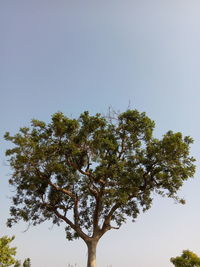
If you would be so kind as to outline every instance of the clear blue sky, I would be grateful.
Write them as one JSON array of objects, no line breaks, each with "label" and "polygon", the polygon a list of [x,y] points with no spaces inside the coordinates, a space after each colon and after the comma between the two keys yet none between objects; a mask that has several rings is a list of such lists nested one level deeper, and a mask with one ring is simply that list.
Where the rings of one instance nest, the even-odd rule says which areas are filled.
[{"label": "clear blue sky", "polygon": [[[0,236],[16,234],[15,244],[18,248],[18,258],[23,260],[26,256],[31,258],[33,267],[66,267],[68,263],[78,263],[79,267],[86,266],[86,248],[82,241],[70,242],[65,240],[64,224],[60,227],[53,227],[48,223],[30,229],[24,233],[27,226],[21,222],[10,230],[4,225],[8,216],[11,191],[7,182],[11,172],[7,165],[4,153],[9,145],[2,139],[6,130],[16,134],[20,126],[27,126],[32,117],[47,121],[54,112],[61,111],[67,115],[75,117],[84,110],[88,110],[92,113],[101,112],[105,113],[110,105],[117,110],[124,111],[130,102],[132,107],[146,112],[156,123],[155,135],[159,137],[168,130],[182,131],[184,135],[191,135],[195,140],[191,153],[196,157],[198,167],[200,158],[200,119],[200,2],[196,0],[131,0],[87,1],[49,0],[0,0],[0,6],[0,132],[1,139],[0,162]],[[170,267],[169,258],[180,254],[183,249],[190,249],[200,255],[200,188],[199,167],[194,178],[187,181],[180,193],[188,201],[185,206],[174,204],[173,200],[161,199],[155,196],[153,207],[145,214],[141,214],[135,223],[128,222],[120,230],[107,233],[100,243],[97,255],[98,267],[106,267],[110,264],[114,267]]]}]

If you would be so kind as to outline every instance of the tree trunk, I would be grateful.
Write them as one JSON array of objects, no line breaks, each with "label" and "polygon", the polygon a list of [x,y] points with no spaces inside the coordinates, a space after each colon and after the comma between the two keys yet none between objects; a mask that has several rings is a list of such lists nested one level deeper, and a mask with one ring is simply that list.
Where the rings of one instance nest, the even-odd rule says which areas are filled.
[{"label": "tree trunk", "polygon": [[93,241],[87,242],[88,252],[88,258],[87,267],[96,267],[96,249],[98,241],[94,240],[96,241]]}]

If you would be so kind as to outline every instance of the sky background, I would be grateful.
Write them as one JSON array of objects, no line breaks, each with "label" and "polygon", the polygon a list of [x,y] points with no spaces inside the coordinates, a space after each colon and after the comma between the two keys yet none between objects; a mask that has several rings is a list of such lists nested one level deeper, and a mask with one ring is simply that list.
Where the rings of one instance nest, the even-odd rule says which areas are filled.
[{"label": "sky background", "polygon": [[189,249],[200,255],[200,179],[199,175],[200,147],[200,37],[200,2],[193,0],[137,0],[82,1],[54,0],[0,0],[0,148],[0,236],[7,234],[17,236],[13,244],[17,246],[17,257],[22,260],[27,257],[31,257],[32,267],[66,267],[70,263],[82,267],[86,266],[87,250],[82,240],[70,242],[65,239],[64,224],[59,227],[47,223],[28,229],[26,224],[20,223],[10,229],[5,226],[9,213],[10,198],[12,189],[8,185],[8,180],[11,173],[4,154],[10,144],[3,140],[4,133],[9,130],[13,135],[21,126],[27,126],[33,117],[48,122],[53,113],[60,111],[69,116],[76,117],[83,111],[88,110],[93,114],[97,112],[106,113],[109,106],[124,112],[130,103],[131,108],[146,112],[148,116],[156,122],[155,137],[161,137],[167,130],[180,131],[193,137],[195,141],[191,149],[192,154],[197,160],[197,171],[194,179],[189,179],[178,194],[186,199],[186,206],[178,205],[172,200],[155,197],[152,208],[144,214],[140,214],[135,223],[129,221],[118,231],[110,231],[100,241],[97,254],[97,267],[122,267],[171,267],[170,257],[180,255],[183,249]]}]

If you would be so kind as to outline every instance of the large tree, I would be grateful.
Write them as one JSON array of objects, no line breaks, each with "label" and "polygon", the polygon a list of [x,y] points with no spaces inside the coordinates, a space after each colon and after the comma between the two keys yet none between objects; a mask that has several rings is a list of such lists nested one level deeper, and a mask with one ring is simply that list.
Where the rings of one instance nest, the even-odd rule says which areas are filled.
[{"label": "large tree", "polygon": [[88,267],[96,267],[96,247],[99,240],[106,232],[112,229],[118,229],[130,216],[134,220],[138,215],[140,211],[148,210],[152,203],[152,193],[155,192],[163,196],[172,198],[180,202],[184,201],[177,196],[177,191],[188,178],[193,176],[195,169],[194,158],[189,155],[189,147],[192,142],[190,137],[183,137],[181,133],[167,132],[160,140],[153,137],[154,122],[147,117],[145,113],[141,113],[136,110],[129,110],[118,115],[105,117],[100,114],[92,116],[86,111],[77,119],[68,118],[61,113],[53,114],[50,124],[33,119],[30,128],[22,128],[16,135],[12,136],[6,132],[5,139],[13,143],[14,147],[6,152],[13,170],[9,183],[16,188],[13,198],[13,203],[10,209],[11,217],[8,221],[8,227],[22,219],[35,225],[51,219],[54,224],[66,223],[66,236],[69,241],[77,238],[82,238],[88,246]]},{"label": "large tree", "polygon": [[16,261],[14,257],[16,254],[16,247],[11,247],[10,244],[14,239],[14,235],[13,237],[4,236],[0,238],[0,266],[5,267],[7,267],[12,265],[17,262]]},{"label": "large tree", "polygon": [[183,254],[180,256],[174,257],[176,258],[171,258],[170,260],[174,265],[176,267],[200,267],[200,256],[199,258],[196,254],[189,250],[185,250],[181,253]]}]

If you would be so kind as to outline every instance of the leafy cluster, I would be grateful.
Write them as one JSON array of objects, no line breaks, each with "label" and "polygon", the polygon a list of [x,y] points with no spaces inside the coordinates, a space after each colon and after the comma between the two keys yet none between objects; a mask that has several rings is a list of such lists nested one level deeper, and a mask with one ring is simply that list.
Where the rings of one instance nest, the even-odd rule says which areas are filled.
[{"label": "leafy cluster", "polygon": [[16,261],[15,265],[13,266],[16,267],[22,267],[20,266],[27,267],[31,267],[31,262],[30,258],[26,258],[23,263],[23,265],[21,265],[21,261]]},{"label": "leafy cluster", "polygon": [[16,248],[14,247],[10,247],[10,243],[14,240],[14,236],[10,238],[6,236],[4,236],[0,238],[0,262],[2,267],[7,267],[13,265],[16,261],[14,257],[16,254]]},{"label": "leafy cluster", "polygon": [[193,176],[195,170],[194,159],[189,154],[189,146],[194,141],[189,137],[183,137],[181,133],[167,132],[160,141],[153,137],[154,122],[147,117],[145,113],[141,113],[136,110],[129,110],[118,115],[113,119],[104,117],[100,114],[92,116],[86,111],[77,119],[70,119],[59,112],[53,115],[49,124],[33,119],[30,128],[22,128],[16,135],[12,136],[6,132],[5,139],[11,141],[15,147],[6,151],[13,173],[9,181],[16,189],[16,193],[13,197],[13,204],[10,210],[11,217],[8,221],[8,227],[22,219],[35,225],[50,219],[56,224],[65,221],[67,225],[66,234],[69,240],[79,237],[85,239],[97,236],[100,238],[107,230],[121,226],[128,216],[135,219],[140,211],[149,209],[152,202],[152,193],[156,192],[164,196],[170,197],[182,202],[177,196],[177,192],[185,180]]},{"label": "leafy cluster", "polygon": [[170,260],[174,265],[176,267],[199,267],[200,265],[200,257],[199,257],[194,253],[188,250],[184,250],[181,256],[175,257],[176,258],[171,258],[171,260]]}]

